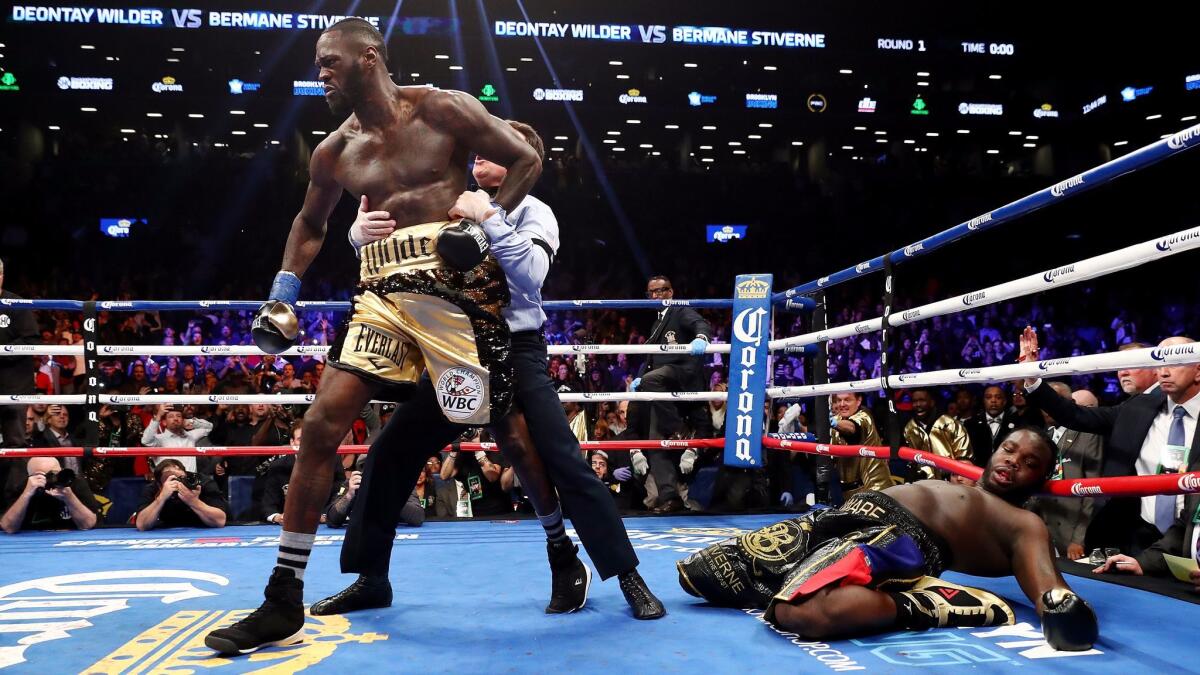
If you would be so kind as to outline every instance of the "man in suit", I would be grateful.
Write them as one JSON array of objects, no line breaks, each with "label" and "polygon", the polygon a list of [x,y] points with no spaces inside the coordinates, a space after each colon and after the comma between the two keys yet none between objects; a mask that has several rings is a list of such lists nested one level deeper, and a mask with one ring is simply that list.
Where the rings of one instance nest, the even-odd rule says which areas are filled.
[{"label": "man in suit", "polygon": [[[1085,542],[1087,531],[1095,506],[1095,499],[1090,497],[1037,497],[1031,509],[1045,521],[1057,554],[1074,561],[1086,556]],[[1057,459],[1053,478],[1071,480],[1099,477],[1104,448],[1102,436],[1070,429],[1060,425],[1048,414],[1043,412],[1046,427],[1057,447]],[[1061,397],[1072,400],[1080,406],[1095,408],[1100,403],[1092,393],[1085,390],[1071,391],[1067,384],[1060,382],[1049,382],[1049,386]]]},{"label": "man in suit", "polygon": [[997,384],[985,388],[983,399],[983,412],[964,422],[970,440],[972,459],[977,466],[986,467],[991,455],[1005,436],[1020,425],[1016,413],[1009,406],[1009,399],[1005,389]]},{"label": "man in suit", "polygon": [[[10,305],[0,306],[0,345],[31,345],[39,342],[38,327],[32,310],[14,310]],[[0,391],[6,394],[34,394],[34,360],[28,355],[15,356],[0,356]],[[0,406],[0,434],[3,438],[3,446],[13,448],[26,446],[28,440],[25,435],[25,406]],[[3,289],[4,275],[4,262],[0,259],[0,298],[8,300],[18,300],[22,297]],[[7,461],[0,461],[0,481],[4,478]]]},{"label": "man in suit", "polygon": [[[1200,558],[1200,543],[1198,539],[1197,521],[1200,520],[1200,494],[1190,494],[1184,500],[1184,507],[1179,517],[1162,537],[1144,551],[1135,557],[1119,554],[1108,558],[1105,563],[1093,570],[1094,573],[1103,573],[1114,572],[1161,577],[1172,577],[1171,573],[1164,558],[1164,553],[1186,558]],[[1195,591],[1200,592],[1200,570],[1190,571],[1190,581],[1196,585]]]},{"label": "man in suit", "polygon": [[[1132,368],[1126,368],[1117,371],[1118,382],[1124,394],[1128,396],[1133,396],[1144,393],[1158,386],[1157,370],[1153,368],[1136,369]],[[1125,351],[1148,348],[1152,345],[1139,342],[1131,342],[1120,346],[1117,351]]]},{"label": "man in suit", "polygon": [[[1200,363],[1158,367],[1158,388],[1130,398],[1116,406],[1085,408],[1057,396],[1040,380],[1027,380],[1025,386],[1032,402],[1046,410],[1056,421],[1069,428],[1106,436],[1106,450],[1101,472],[1102,476],[1143,475],[1184,471],[1200,471],[1200,436],[1196,432],[1196,421],[1200,414]],[[1182,511],[1183,496],[1160,496],[1111,500],[1096,514],[1091,546],[1116,546],[1136,556],[1161,539]],[[1028,326],[1021,338],[1021,360],[1037,359],[1037,335]],[[1173,337],[1160,342],[1160,348],[1185,347],[1195,343],[1188,337]]]},{"label": "man in suit", "polygon": [[[669,306],[660,311],[647,339],[647,344],[689,344],[690,353],[665,353],[648,357],[641,375],[632,382],[633,391],[648,392],[702,391],[704,387],[702,368],[703,356],[712,332],[710,324],[691,308],[680,306]],[[680,431],[682,423],[679,404],[672,401],[651,402],[633,401],[629,407],[629,425],[640,438],[657,439],[670,438]],[[672,453],[652,452],[647,454],[650,472],[658,489],[655,512],[668,513],[683,510],[684,506],[677,489],[679,456]],[[659,300],[673,300],[673,290],[670,280],[663,275],[649,278],[646,294],[648,298]],[[697,435],[708,436],[710,431],[704,423],[703,415],[689,415],[697,425]],[[684,409],[690,413],[698,406],[684,405]]]}]

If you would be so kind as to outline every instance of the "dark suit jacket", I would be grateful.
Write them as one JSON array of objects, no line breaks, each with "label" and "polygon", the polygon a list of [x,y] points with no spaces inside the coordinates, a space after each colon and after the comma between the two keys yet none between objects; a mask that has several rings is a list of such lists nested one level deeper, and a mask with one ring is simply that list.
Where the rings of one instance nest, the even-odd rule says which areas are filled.
[{"label": "dark suit jacket", "polygon": [[[1134,396],[1115,406],[1082,407],[1058,395],[1044,383],[1028,395],[1029,399],[1042,407],[1059,423],[1069,428],[1104,435],[1106,440],[1104,459],[1101,472],[1103,477],[1136,475],[1135,463],[1140,454],[1141,448],[1157,414],[1163,409],[1167,397],[1160,389]],[[1094,519],[1097,524],[1094,528],[1109,532],[1131,531],[1142,526],[1138,498],[1112,499]],[[1200,471],[1200,432],[1192,438],[1187,471]]]},{"label": "dark suit jacket", "polygon": [[991,455],[998,446],[1007,433],[1024,424],[1014,411],[1010,409],[1003,414],[999,432],[994,438],[986,419],[986,413],[981,412],[964,422],[970,441],[972,452],[972,459],[977,466],[986,467]]},{"label": "dark suit jacket", "polygon": [[[663,317],[655,322],[647,339],[647,344],[687,344],[700,335],[711,339],[712,333],[711,325],[692,308],[680,306],[669,306]],[[703,359],[687,354],[664,353],[648,356],[645,371],[670,364],[676,365],[687,371],[689,375],[700,376]]]},{"label": "dark suit jacket", "polygon": [[[1134,475],[1136,461],[1155,417],[1162,409],[1166,400],[1165,394],[1159,389],[1143,394],[1134,396],[1115,406],[1083,407],[1057,394],[1044,383],[1028,395],[1029,399],[1047,411],[1058,423],[1071,429],[1103,435],[1106,439],[1106,450],[1102,470],[1103,477]],[[1189,464],[1194,464],[1200,454],[1200,433],[1193,440]]]},{"label": "dark suit jacket", "polygon": [[[33,310],[21,309],[0,305],[0,345],[27,345],[36,344],[41,340]],[[30,355],[0,357],[0,386],[5,394],[26,394],[34,392],[34,360]],[[8,291],[1,291],[0,298],[17,300],[21,297]]]},{"label": "dark suit jacket", "polygon": [[[1068,545],[1074,542],[1084,546],[1088,526],[1092,517],[1096,500],[1092,498],[1064,497],[1043,497],[1035,498],[1033,510],[1041,515],[1049,530],[1053,544],[1060,554],[1065,554]],[[1063,479],[1070,480],[1100,477],[1104,446],[1102,436],[1068,429],[1059,440],[1059,450],[1063,460]]]},{"label": "dark suit jacket", "polygon": [[1200,494],[1192,494],[1185,498],[1183,511],[1172,527],[1164,534],[1162,538],[1136,557],[1145,574],[1156,576],[1170,576],[1170,572],[1163,557],[1164,553],[1191,559],[1194,552],[1190,550],[1196,525],[1193,521],[1198,508],[1200,508]]}]

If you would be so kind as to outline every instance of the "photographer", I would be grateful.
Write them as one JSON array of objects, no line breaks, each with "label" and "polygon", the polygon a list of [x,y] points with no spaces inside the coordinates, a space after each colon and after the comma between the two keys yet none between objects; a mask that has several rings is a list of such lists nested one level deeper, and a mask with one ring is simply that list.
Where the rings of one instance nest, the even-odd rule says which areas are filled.
[{"label": "photographer", "polygon": [[507,494],[500,485],[500,479],[507,462],[500,453],[490,454],[482,451],[472,452],[449,451],[446,455],[441,468],[441,478],[448,481],[452,479],[459,484],[456,513],[458,518],[466,518],[498,515],[512,512],[512,504]]},{"label": "photographer", "polygon": [[22,530],[90,529],[98,525],[100,508],[86,482],[72,471],[62,469],[57,459],[44,457],[31,458],[27,464],[27,478],[23,484],[14,479],[20,472],[15,468],[10,476],[5,502],[7,506],[4,515],[0,519],[0,528],[10,535]]},{"label": "photographer", "polygon": [[[439,508],[433,475],[435,466],[441,467],[432,457],[419,474],[415,488],[401,508],[398,516],[399,522],[412,527],[420,527],[427,517],[437,516],[441,510],[447,517],[453,514]],[[326,524],[332,528],[345,527],[350,511],[356,506],[355,497],[361,482],[362,472],[366,459],[365,455],[359,458],[354,471],[324,514]]]},{"label": "photographer", "polygon": [[228,505],[214,481],[210,478],[186,472],[182,463],[173,459],[163,459],[155,465],[155,482],[146,486],[142,496],[142,504],[137,510],[133,518],[138,530],[143,531],[158,528],[181,527],[225,527]]}]

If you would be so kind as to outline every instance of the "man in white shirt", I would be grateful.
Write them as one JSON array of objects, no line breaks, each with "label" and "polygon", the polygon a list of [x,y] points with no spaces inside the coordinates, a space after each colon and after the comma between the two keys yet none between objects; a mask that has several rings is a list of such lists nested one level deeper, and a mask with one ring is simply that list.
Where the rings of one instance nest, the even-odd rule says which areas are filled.
[{"label": "man in white shirt", "polygon": [[[1115,406],[1084,408],[1058,397],[1038,380],[1024,382],[1032,402],[1045,409],[1056,421],[1068,428],[1105,435],[1107,443],[1102,476],[1143,475],[1200,470],[1200,439],[1196,435],[1197,419],[1200,415],[1200,363],[1157,367],[1158,387]],[[1105,507],[1107,522],[1101,529],[1128,536],[1125,542],[1110,541],[1136,556],[1161,537],[1176,520],[1183,506],[1183,496],[1159,496],[1141,497],[1136,505],[1126,500],[1113,500]],[[1037,336],[1028,326],[1022,338],[1022,360],[1037,359]],[[1196,349],[1194,340],[1178,336],[1161,341],[1160,348]]]},{"label": "man in white shirt", "polygon": [[[170,448],[195,447],[198,441],[207,437],[213,426],[210,422],[199,418],[185,420],[181,411],[168,404],[163,404],[160,408],[155,418],[145,429],[142,438],[142,446]],[[151,462],[156,462],[162,459],[174,459],[180,462],[187,472],[196,472],[196,457],[170,456],[150,457]]]}]

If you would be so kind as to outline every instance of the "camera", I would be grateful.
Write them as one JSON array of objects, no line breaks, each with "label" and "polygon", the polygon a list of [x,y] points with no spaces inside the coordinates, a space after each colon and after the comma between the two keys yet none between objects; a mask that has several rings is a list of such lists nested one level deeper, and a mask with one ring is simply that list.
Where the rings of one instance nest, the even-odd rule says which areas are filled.
[{"label": "camera", "polygon": [[[194,490],[199,486],[200,482],[199,478],[195,472],[187,472],[182,476],[176,476],[173,478],[189,490]],[[176,499],[179,497],[178,492],[171,495],[171,499]]]},{"label": "camera", "polygon": [[70,469],[62,469],[59,471],[50,471],[45,474],[46,481],[45,490],[58,489],[69,487],[73,484],[76,478],[75,472]]}]

